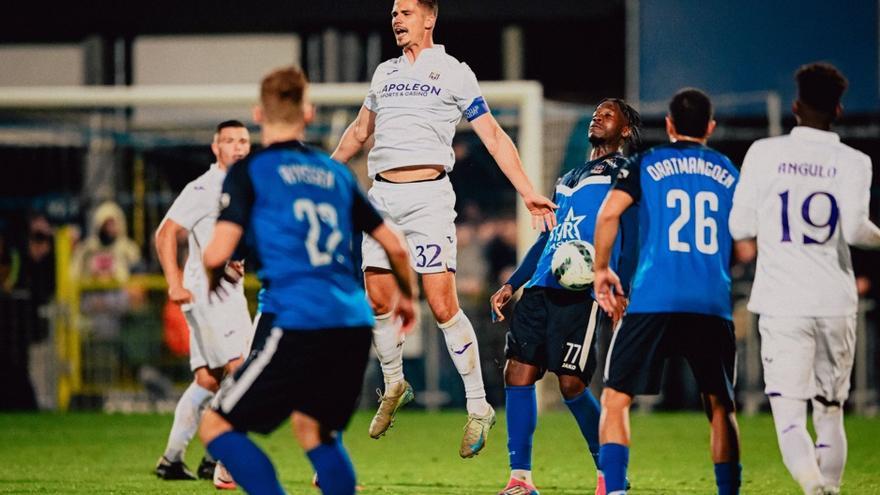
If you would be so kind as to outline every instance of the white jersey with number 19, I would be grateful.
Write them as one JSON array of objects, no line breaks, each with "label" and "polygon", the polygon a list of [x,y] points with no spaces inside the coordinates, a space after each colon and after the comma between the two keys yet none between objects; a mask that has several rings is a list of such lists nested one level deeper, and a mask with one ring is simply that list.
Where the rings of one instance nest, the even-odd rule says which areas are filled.
[{"label": "white jersey with number 19", "polygon": [[752,145],[745,158],[730,218],[730,231],[736,240],[757,238],[758,248],[757,268],[748,309],[761,315],[799,317],[830,317],[851,315],[857,312],[857,296],[851,259],[848,245],[880,246],[880,231],[868,218],[872,170],[869,156],[841,143],[837,133],[796,126],[789,135],[759,140]]}]

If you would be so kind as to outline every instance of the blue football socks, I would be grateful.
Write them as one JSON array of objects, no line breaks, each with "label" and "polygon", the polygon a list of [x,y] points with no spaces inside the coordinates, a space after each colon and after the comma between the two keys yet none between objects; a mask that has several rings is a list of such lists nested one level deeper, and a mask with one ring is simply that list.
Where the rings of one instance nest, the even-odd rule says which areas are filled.
[{"label": "blue football socks", "polygon": [[607,443],[600,446],[600,463],[605,478],[606,488],[606,492],[610,495],[616,492],[625,493],[626,487],[626,476],[629,454],[629,448],[624,445],[611,443]]},{"label": "blue football socks", "polygon": [[726,463],[718,463],[714,465],[716,484],[718,488],[718,495],[738,495],[741,482],[741,476],[742,468],[741,464],[732,462]]},{"label": "blue football socks", "polygon": [[535,385],[529,386],[506,386],[506,413],[508,437],[508,449],[511,469],[531,471],[531,457],[533,436],[537,425],[537,402],[535,390]]},{"label": "blue football socks", "polygon": [[600,469],[599,460],[599,451],[600,447],[599,438],[599,420],[601,412],[600,404],[592,394],[589,389],[585,389],[583,393],[573,398],[564,401],[574,417],[582,434],[587,442],[589,450],[592,456],[597,469]]},{"label": "blue football socks", "polygon": [[217,437],[207,445],[207,449],[214,458],[220,460],[231,474],[236,482],[247,492],[271,495],[281,495],[285,493],[279,482],[274,468],[271,462],[264,452],[243,433],[235,431],[228,431]]},{"label": "blue football socks", "polygon": [[323,495],[353,495],[355,491],[356,481],[354,468],[347,453],[338,438],[333,443],[323,444],[311,450],[306,453],[318,477]]}]

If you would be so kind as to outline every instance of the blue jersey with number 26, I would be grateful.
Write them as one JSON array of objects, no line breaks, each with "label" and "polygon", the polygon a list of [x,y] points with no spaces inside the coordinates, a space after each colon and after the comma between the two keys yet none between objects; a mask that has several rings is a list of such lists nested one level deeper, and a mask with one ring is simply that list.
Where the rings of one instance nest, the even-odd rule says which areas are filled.
[{"label": "blue jersey with number 26", "polygon": [[631,158],[618,176],[615,188],[626,192],[632,196],[639,208],[639,260],[632,283],[628,313],[662,313],[679,312],[705,314],[731,319],[730,274],[729,270],[732,241],[728,226],[733,194],[738,178],[738,172],[728,158],[719,152],[698,143],[680,141],[675,143],[657,146]]},{"label": "blue jersey with number 26", "polygon": [[220,220],[235,222],[245,228],[249,252],[258,256],[259,276],[265,290],[261,296],[262,311],[276,315],[275,324],[287,330],[314,330],[330,328],[372,326],[373,317],[363,290],[355,277],[352,248],[352,235],[355,230],[371,232],[382,223],[382,219],[361,192],[351,171],[325,154],[295,141],[275,144],[233,166],[224,183]]}]

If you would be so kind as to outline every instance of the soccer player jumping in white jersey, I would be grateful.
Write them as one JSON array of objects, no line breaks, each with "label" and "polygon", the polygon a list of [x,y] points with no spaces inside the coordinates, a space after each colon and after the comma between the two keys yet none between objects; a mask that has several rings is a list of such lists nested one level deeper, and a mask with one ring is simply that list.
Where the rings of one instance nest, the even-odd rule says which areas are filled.
[{"label": "soccer player jumping in white jersey", "polygon": [[[203,174],[188,184],[172,205],[156,233],[156,249],[168,286],[169,299],[183,309],[190,331],[190,365],[195,378],[178,402],[165,453],[158,462],[154,472],[162,479],[196,479],[184,463],[185,450],[198,428],[203,410],[218,389],[222,378],[240,365],[250,343],[252,327],[246,299],[240,281],[228,290],[230,296],[221,301],[208,305],[208,281],[201,261],[203,248],[210,241],[219,212],[222,183],[230,166],[245,157],[250,152],[250,136],[243,123],[234,120],[219,123],[211,147],[217,161]],[[197,470],[200,478],[213,479],[218,489],[235,487],[222,468],[216,471],[212,460],[205,458]],[[178,266],[178,236],[185,232],[188,236],[188,257],[183,271]],[[237,263],[233,269],[243,275],[243,268]]]},{"label": "soccer player jumping in white jersey", "polygon": [[[403,50],[403,55],[380,64],[374,73],[370,90],[356,119],[345,132],[332,158],[347,163],[374,134],[375,144],[368,156],[369,175],[374,181],[369,197],[374,206],[405,235],[413,267],[421,276],[425,296],[433,314],[444,334],[450,355],[464,382],[469,417],[460,449],[461,457],[472,457],[483,448],[488,432],[495,420],[495,413],[486,400],[476,337],[473,327],[458,305],[454,274],[456,265],[455,196],[447,175],[453,169],[454,157],[451,145],[456,125],[464,115],[502,170],[522,197],[533,216],[534,225],[552,228],[555,224],[554,205],[549,199],[536,193],[523,171],[516,147],[491,114],[481,94],[476,77],[467,65],[446,54],[443,46],[434,44],[433,35],[438,13],[437,0],[395,0],[391,14],[392,26],[397,45]],[[374,345],[380,360],[386,388],[369,430],[371,437],[378,438],[386,432],[399,408],[413,399],[412,387],[404,380],[402,361],[402,339],[398,323],[391,318],[398,292],[387,259],[377,243],[365,236],[363,244],[363,261],[366,289],[375,314]]]},{"label": "soccer player jumping in white jersey", "polygon": [[[730,228],[744,259],[754,258],[757,239],[757,268],[748,309],[758,314],[766,393],[769,398],[784,463],[806,494],[839,494],[848,447],[843,424],[843,405],[848,396],[855,343],[857,292],[848,245],[880,248],[880,229],[868,219],[872,168],[870,157],[841,143],[838,135],[829,129],[842,112],[840,100],[848,84],[843,75],[831,65],[815,62],[797,70],[798,97],[792,108],[798,124],[789,135],[759,140],[752,145],[745,158],[730,218]],[[812,440],[806,426],[807,402],[812,401],[816,443]]]}]

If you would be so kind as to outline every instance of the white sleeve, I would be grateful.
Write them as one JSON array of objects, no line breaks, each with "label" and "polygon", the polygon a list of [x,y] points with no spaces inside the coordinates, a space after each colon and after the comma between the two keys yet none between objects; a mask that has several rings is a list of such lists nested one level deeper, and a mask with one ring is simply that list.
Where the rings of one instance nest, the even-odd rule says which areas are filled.
[{"label": "white sleeve", "polygon": [[191,231],[197,222],[209,214],[211,208],[218,208],[219,201],[211,201],[204,197],[211,193],[204,188],[196,188],[195,184],[191,181],[183,190],[169,209],[165,217],[173,221],[185,229]]},{"label": "white sleeve", "polygon": [[758,224],[757,211],[755,207],[758,203],[758,185],[755,168],[760,166],[759,154],[754,143],[749,149],[744,159],[733,198],[733,205],[729,219],[729,229],[732,237],[736,240],[751,239],[757,237]]},{"label": "white sleeve", "polygon": [[847,170],[842,178],[842,191],[845,193],[840,195],[839,202],[843,236],[848,244],[864,248],[880,248],[880,230],[869,218],[870,189],[872,178],[872,165],[869,157],[863,156],[861,162],[853,164],[855,166]]},{"label": "white sleeve", "polygon": [[476,77],[474,73],[466,63],[461,63],[462,76],[461,85],[455,97],[455,102],[462,113],[469,122],[484,114],[489,112],[489,108],[483,97]]},{"label": "white sleeve", "polygon": [[380,65],[376,70],[371,81],[369,89],[364,101],[363,105],[369,110],[375,113],[377,112],[377,98],[375,88],[376,77],[380,70],[382,70],[382,65]]}]

